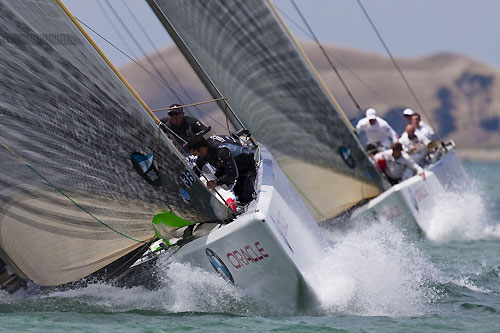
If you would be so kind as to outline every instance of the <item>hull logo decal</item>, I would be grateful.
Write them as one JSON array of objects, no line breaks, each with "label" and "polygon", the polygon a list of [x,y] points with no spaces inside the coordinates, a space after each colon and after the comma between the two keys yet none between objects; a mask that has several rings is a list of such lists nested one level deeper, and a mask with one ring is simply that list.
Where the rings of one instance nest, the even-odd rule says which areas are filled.
[{"label": "hull logo decal", "polygon": [[206,254],[208,258],[208,259],[212,266],[222,277],[225,280],[229,282],[234,284],[234,280],[232,275],[227,267],[224,263],[217,255],[215,252],[208,248],[206,248]]}]

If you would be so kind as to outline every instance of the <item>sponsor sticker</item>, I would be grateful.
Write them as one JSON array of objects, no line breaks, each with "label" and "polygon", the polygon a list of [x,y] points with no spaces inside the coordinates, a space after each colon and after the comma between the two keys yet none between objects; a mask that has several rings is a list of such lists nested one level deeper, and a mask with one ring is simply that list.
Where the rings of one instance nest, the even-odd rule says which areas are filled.
[{"label": "sponsor sticker", "polygon": [[249,244],[245,246],[230,252],[226,254],[227,258],[233,267],[237,269],[241,268],[250,264],[251,263],[256,263],[260,261],[264,260],[270,256],[266,253],[264,249],[258,241],[253,244]]},{"label": "sponsor sticker", "polygon": [[138,152],[131,153],[131,161],[135,169],[143,179],[153,186],[161,186],[161,180],[159,172],[153,162],[153,154],[146,155]]},{"label": "sponsor sticker", "polygon": [[351,149],[350,149],[346,147],[339,147],[338,152],[341,157],[349,168],[354,168],[355,166],[355,162],[351,154]]},{"label": "sponsor sticker", "polygon": [[206,254],[208,258],[208,259],[212,266],[216,271],[220,275],[227,281],[231,283],[235,283],[233,277],[228,268],[224,263],[212,249],[206,248]]},{"label": "sponsor sticker", "polygon": [[184,189],[180,189],[179,191],[183,200],[188,201],[190,201],[191,197],[189,193],[185,190]]}]

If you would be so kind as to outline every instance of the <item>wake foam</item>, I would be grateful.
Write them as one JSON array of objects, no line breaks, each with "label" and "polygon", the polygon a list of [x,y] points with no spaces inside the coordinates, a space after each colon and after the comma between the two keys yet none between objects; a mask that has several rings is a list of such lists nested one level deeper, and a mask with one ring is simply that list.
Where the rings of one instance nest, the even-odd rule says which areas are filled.
[{"label": "wake foam", "polygon": [[320,300],[322,311],[328,313],[342,313],[367,316],[414,316],[426,313],[431,310],[431,305],[439,296],[439,292],[432,287],[436,282],[442,280],[441,274],[418,248],[407,240],[403,233],[394,226],[387,223],[374,223],[362,229],[352,230],[340,238],[336,235],[331,235],[335,240],[335,245],[326,253],[323,258],[309,275],[308,279],[312,284]]},{"label": "wake foam", "polygon": [[29,295],[21,298],[6,294],[1,296],[0,305],[3,303],[25,307],[27,302],[38,310],[53,311],[107,312],[150,311],[158,313],[183,313],[188,312],[211,313],[228,313],[247,316],[278,314],[284,314],[286,308],[280,309],[275,308],[261,300],[254,299],[251,295],[227,282],[215,272],[209,272],[187,264],[160,258],[157,269],[157,275],[160,279],[160,285],[158,289],[152,290],[142,287],[123,288],[104,283],[95,283],[82,288]]},{"label": "wake foam", "polygon": [[468,190],[457,192],[448,191],[436,198],[437,202],[429,220],[424,222],[423,228],[428,239],[439,242],[444,242],[456,240],[472,240],[500,238],[500,225],[496,224],[495,220],[492,216],[491,209],[487,204],[487,200],[483,197],[480,185],[476,182],[473,182]]}]

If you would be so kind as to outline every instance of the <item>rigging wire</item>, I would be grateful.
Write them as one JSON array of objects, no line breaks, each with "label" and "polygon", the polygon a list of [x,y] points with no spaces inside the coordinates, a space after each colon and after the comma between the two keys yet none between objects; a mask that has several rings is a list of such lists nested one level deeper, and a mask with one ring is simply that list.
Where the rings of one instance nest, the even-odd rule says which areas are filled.
[{"label": "rigging wire", "polygon": [[[174,93],[178,99],[184,99],[188,101],[188,102],[192,102],[193,100],[192,96],[189,93],[177,76],[156,46],[156,45],[149,36],[149,35],[146,31],[143,26],[137,18],[137,17],[131,9],[126,0],[123,1],[123,3],[129,14],[147,39],[150,44],[154,49],[156,54],[163,64],[167,69],[174,80],[180,87],[187,98],[179,94],[174,91]],[[200,109],[196,107],[195,109],[198,113],[199,116],[202,116]]]},{"label": "rigging wire", "polygon": [[113,29],[116,34],[117,34],[121,41],[132,55],[134,58],[138,58],[133,51],[133,50],[127,42],[123,36],[113,22],[103,6],[101,1],[96,1],[101,11],[104,15],[105,17],[107,22],[109,22]]},{"label": "rigging wire", "polygon": [[[389,108],[392,107],[386,102],[388,98],[383,97],[376,91],[365,81],[338,58],[330,54],[330,57],[334,59],[338,63],[346,70],[352,75],[368,89],[372,94],[378,98],[380,102],[384,104]],[[312,39],[313,37],[312,35],[293,19],[282,10],[278,7],[276,7],[281,14],[287,18],[287,19],[307,36]]]},{"label": "rigging wire", "polygon": [[386,51],[390,58],[403,80],[417,104],[431,124],[433,128],[436,128],[432,120],[428,115],[425,109],[421,103],[406,77],[398,64],[389,49],[381,35],[375,25],[365,8],[361,2],[361,0],[357,0],[359,5],[369,22],[379,39]]},{"label": "rigging wire", "polygon": [[331,60],[328,54],[319,41],[317,37],[309,25],[307,21],[298,7],[295,2],[295,0],[290,0],[292,4],[301,18],[308,30],[320,49],[330,65],[338,77],[343,86],[347,92],[352,101],[360,113],[363,112],[360,106],[338,71],[336,67]]},{"label": "rigging wire", "polygon": [[[114,48],[134,63],[141,68],[147,73],[157,80],[159,82],[165,85],[169,89],[175,91],[179,94],[181,94],[177,91],[166,82],[153,73],[145,67],[114,44],[99,33],[91,27],[77,17],[74,18],[84,26],[91,31],[97,36]],[[225,128],[225,125],[221,123],[209,114],[203,110],[201,110],[204,114],[214,122],[221,126],[221,127]],[[186,100],[189,100],[184,96],[182,97]]]},{"label": "rigging wire", "polygon": [[[161,23],[169,33],[181,52],[183,53],[186,59],[191,65],[207,89],[212,95],[212,97],[224,97],[198,61],[186,43],[173,26],[165,14],[159,7],[155,0],[146,0]],[[242,128],[246,128],[237,115],[232,109],[226,100],[221,107],[227,118],[229,109],[233,121],[237,122]],[[228,126],[228,131],[231,131]],[[227,123],[228,119],[226,119]]]},{"label": "rigging wire", "polygon": [[[119,22],[125,30],[130,38],[132,39],[135,44],[142,53],[146,60],[156,73],[160,76],[163,81],[167,82],[167,81],[154,63],[150,57],[145,51],[126,25],[120,17],[116,11],[111,5],[109,1],[110,0],[106,0],[105,2],[108,7]],[[159,85],[165,92],[170,93],[163,86]]]},{"label": "rigging wire", "polygon": [[[156,78],[160,82],[164,84],[168,88],[174,91],[163,77],[156,67],[151,61],[151,60],[138,43],[136,39],[135,39],[114,10],[109,3],[109,0],[106,0],[106,2],[120,22],[124,27],[130,36],[145,55],[161,77],[161,79],[149,71],[143,66],[138,64],[138,62],[131,58],[124,52],[117,47],[95,31],[95,30],[91,28],[79,19],[75,17],[76,20],[89,29],[98,36],[104,40],[124,55]],[[222,195],[218,191],[214,189],[214,192],[221,198],[224,203],[225,201]],[[166,126],[163,127],[167,129],[172,133],[173,133],[180,138],[179,136]],[[207,114],[208,117],[212,118],[215,122],[223,127],[224,126]],[[206,181],[209,180],[202,174]],[[232,134],[232,133],[228,127],[228,131]],[[160,127],[162,123],[160,120]],[[185,96],[184,98],[189,101]],[[225,205],[228,207],[227,202]],[[184,140],[181,138],[182,141],[186,141]],[[125,237],[130,238],[125,235]],[[70,200],[72,199],[68,197]]]}]

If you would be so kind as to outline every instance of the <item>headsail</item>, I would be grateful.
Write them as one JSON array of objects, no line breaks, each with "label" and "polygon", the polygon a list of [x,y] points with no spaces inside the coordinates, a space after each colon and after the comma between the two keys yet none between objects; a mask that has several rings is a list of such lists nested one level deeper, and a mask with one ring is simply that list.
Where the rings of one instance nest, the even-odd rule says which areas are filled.
[{"label": "headsail", "polygon": [[185,43],[243,122],[260,142],[267,146],[303,198],[317,220],[328,219],[353,206],[365,198],[373,197],[383,190],[382,179],[368,159],[355,135],[346,123],[336,102],[329,95],[273,12],[271,7],[265,0],[245,1],[147,0],[167,29],[171,32],[170,23],[180,36],[172,35],[177,44]]},{"label": "headsail", "polygon": [[[227,218],[227,210],[191,173],[182,156],[160,130],[154,120],[104,61],[62,8],[54,0],[1,0],[0,8],[0,171],[0,253],[18,273],[41,285],[56,285],[76,280],[94,272],[142,245],[154,235],[151,224],[154,215],[167,209],[192,222],[209,222]],[[131,160],[133,153],[137,163],[147,159],[145,174],[139,174]]]}]

